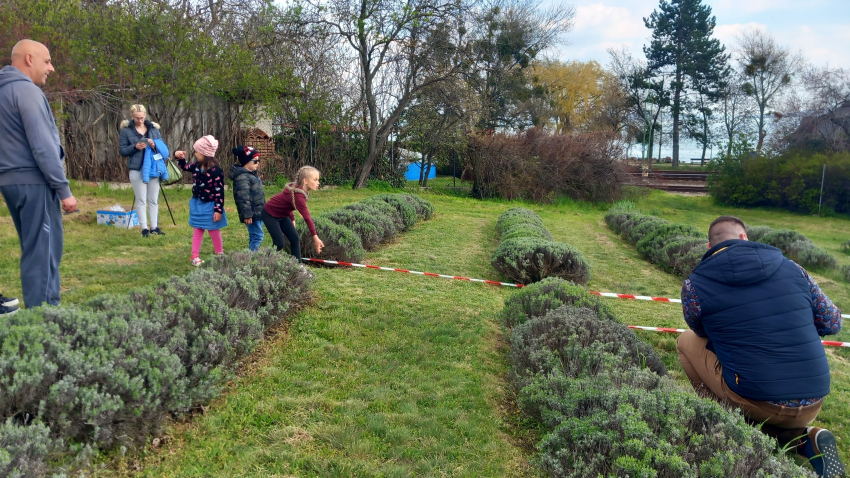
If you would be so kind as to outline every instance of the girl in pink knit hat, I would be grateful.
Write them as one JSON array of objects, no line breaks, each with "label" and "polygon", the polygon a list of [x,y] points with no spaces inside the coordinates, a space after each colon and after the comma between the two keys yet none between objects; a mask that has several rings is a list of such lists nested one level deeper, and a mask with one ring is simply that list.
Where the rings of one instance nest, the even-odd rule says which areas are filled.
[{"label": "girl in pink knit hat", "polygon": [[223,252],[222,239],[220,229],[228,225],[224,207],[224,176],[223,171],[216,161],[215,156],[219,142],[210,134],[197,140],[193,146],[196,161],[192,163],[186,163],[186,151],[176,151],[175,156],[181,168],[192,173],[194,181],[193,188],[193,196],[190,202],[190,212],[189,223],[194,229],[192,248],[192,264],[197,267],[204,262],[199,256],[205,230],[210,234],[216,256]]}]

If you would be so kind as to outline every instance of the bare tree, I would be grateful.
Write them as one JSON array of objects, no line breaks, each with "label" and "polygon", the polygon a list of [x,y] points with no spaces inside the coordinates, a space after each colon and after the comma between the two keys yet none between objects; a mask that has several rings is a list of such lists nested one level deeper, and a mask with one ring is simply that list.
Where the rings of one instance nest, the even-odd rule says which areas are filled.
[{"label": "bare tree", "polygon": [[464,44],[464,7],[462,3],[443,0],[305,0],[306,14],[309,22],[329,26],[356,57],[368,131],[368,152],[366,160],[358,172],[354,187],[363,187],[396,121],[418,91],[426,87],[456,75],[463,64],[456,52]]},{"label": "bare tree", "polygon": [[730,156],[734,140],[741,134],[746,134],[752,131],[747,128],[751,123],[751,119],[755,112],[754,103],[744,90],[743,85],[745,81],[738,73],[732,71],[726,85],[721,91],[717,109],[722,125],[722,134],[727,138],[726,154]]},{"label": "bare tree", "polygon": [[758,134],[757,151],[761,151],[767,134],[765,122],[768,108],[778,99],[778,95],[791,84],[793,75],[801,69],[803,61],[800,55],[794,54],[787,48],[780,46],[772,36],[760,30],[751,30],[738,38],[739,45],[738,60],[746,81],[743,86],[743,91],[754,99],[758,109],[758,116],[757,120]]},{"label": "bare tree", "polygon": [[[653,76],[644,61],[634,58],[624,46],[621,50],[608,49],[611,60],[609,68],[617,77],[627,104],[632,113],[630,125],[632,131],[648,132],[648,157],[652,156],[654,141],[653,134],[655,130],[660,129],[659,118],[661,111],[670,104],[670,97],[669,92],[665,87],[665,79],[663,75]],[[643,142],[642,138],[638,141]]]}]

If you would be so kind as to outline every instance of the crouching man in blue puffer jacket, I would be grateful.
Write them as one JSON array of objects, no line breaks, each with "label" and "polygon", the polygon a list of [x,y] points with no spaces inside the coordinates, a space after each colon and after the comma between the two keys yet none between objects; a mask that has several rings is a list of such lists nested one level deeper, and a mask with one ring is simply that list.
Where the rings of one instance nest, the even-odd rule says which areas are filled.
[{"label": "crouching man in blue puffer jacket", "polygon": [[831,477],[845,476],[834,435],[826,429],[809,426],[816,418],[830,390],[830,370],[820,336],[839,333],[842,325],[841,313],[803,268],[783,256],[779,249],[765,244],[748,241],[744,222],[735,216],[721,216],[710,225],[708,251],[683,285],[681,295],[685,320],[691,328],[679,337],[677,347],[682,366],[697,392],[717,399],[741,410],[750,423],[762,425],[761,430],[806,457],[820,476]]}]

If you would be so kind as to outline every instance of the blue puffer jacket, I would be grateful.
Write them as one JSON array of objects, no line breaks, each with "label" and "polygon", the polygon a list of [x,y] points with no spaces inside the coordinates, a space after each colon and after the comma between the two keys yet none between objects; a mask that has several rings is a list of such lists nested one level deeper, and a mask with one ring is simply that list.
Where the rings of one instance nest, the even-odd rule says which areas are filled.
[{"label": "blue puffer jacket", "polygon": [[166,161],[169,157],[169,151],[165,143],[160,139],[153,139],[156,146],[157,153],[162,157],[158,160],[153,160],[154,152],[152,148],[145,148],[143,162],[141,170],[143,182],[148,183],[151,178],[158,178],[161,180],[168,180],[169,178],[166,165]]},{"label": "blue puffer jacket", "polygon": [[709,250],[689,278],[698,295],[704,329],[709,339],[707,348],[714,351],[723,368],[723,378],[730,389],[744,398],[765,401],[787,400],[826,396],[830,391],[830,372],[824,349],[814,324],[813,303],[810,286],[799,267],[784,257],[779,249],[765,244],[740,240],[729,240],[716,245]]}]

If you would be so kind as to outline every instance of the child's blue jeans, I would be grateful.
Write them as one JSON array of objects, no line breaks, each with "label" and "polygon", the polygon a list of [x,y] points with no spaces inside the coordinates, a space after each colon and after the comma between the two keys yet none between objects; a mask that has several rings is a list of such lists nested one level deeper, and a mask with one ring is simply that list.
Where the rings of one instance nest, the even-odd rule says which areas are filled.
[{"label": "child's blue jeans", "polygon": [[252,220],[252,224],[245,224],[248,230],[249,236],[249,249],[253,252],[257,251],[260,246],[262,242],[264,237],[263,225],[263,221],[255,218]]}]

